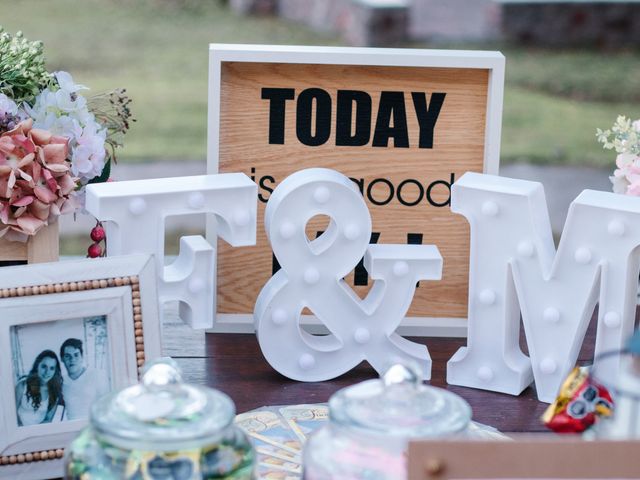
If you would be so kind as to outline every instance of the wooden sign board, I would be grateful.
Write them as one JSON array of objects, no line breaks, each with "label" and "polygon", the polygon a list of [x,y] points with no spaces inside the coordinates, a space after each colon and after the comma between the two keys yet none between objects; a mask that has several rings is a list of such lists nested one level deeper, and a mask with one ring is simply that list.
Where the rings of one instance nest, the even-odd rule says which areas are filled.
[{"label": "wooden sign board", "polygon": [[637,454],[640,448],[640,441],[585,441],[578,439],[557,438],[549,439],[544,435],[545,439],[508,441],[423,441],[410,443],[408,458],[408,480],[519,479],[640,479],[640,458]]},{"label": "wooden sign board", "polygon": [[[334,168],[351,178],[362,193],[371,212],[373,225],[372,243],[409,243],[436,244],[445,260],[442,281],[421,282],[400,333],[418,335],[465,335],[466,326],[469,244],[469,226],[464,218],[450,213],[450,184],[468,171],[498,174],[504,71],[504,57],[498,52],[439,51],[435,50],[210,45],[208,144],[208,173],[244,172],[258,183],[258,230],[256,247],[234,249],[220,241],[218,254],[217,331],[253,331],[251,314],[259,291],[278,267],[273,258],[263,227],[265,204],[276,185],[294,171],[314,167]],[[345,281],[363,298],[371,284],[361,264]],[[328,219],[313,219],[307,227],[308,236],[313,239],[326,225]]]}]

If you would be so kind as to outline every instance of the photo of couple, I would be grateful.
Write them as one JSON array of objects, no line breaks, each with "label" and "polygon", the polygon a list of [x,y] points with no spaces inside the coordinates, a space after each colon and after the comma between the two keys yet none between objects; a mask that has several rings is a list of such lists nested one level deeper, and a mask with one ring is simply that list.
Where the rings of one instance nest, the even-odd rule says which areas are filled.
[{"label": "photo of couple", "polygon": [[106,321],[106,316],[99,316],[17,326],[11,329],[12,354],[15,376],[16,419],[19,427],[88,418],[90,406],[95,399],[110,390],[110,365]]}]

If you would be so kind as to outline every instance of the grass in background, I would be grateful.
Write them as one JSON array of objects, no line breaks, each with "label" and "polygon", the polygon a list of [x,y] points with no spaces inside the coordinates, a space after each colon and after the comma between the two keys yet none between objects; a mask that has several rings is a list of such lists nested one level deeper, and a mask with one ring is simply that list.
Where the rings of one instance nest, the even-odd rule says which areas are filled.
[{"label": "grass in background", "polygon": [[328,44],[331,39],[314,34],[303,28],[275,19],[253,19],[236,16],[217,0],[194,2],[175,2],[144,0],[0,0],[0,23],[9,32],[23,31],[30,40],[43,40],[49,70],[68,70],[77,82],[91,87],[91,93],[124,86],[133,100],[132,110],[137,121],[125,138],[125,147],[118,153],[122,161],[170,159],[204,159],[206,154],[208,43]]},{"label": "grass in background", "polygon": [[[0,0],[2,15],[0,22],[10,33],[21,29],[31,40],[43,40],[49,68],[68,70],[77,82],[88,85],[96,92],[124,86],[134,100],[133,109],[137,122],[127,136],[120,158],[125,161],[164,160],[203,160],[206,152],[208,43],[239,43],[325,45],[337,44],[335,39],[278,19],[240,17],[229,11],[221,0],[19,0]],[[507,66],[502,139],[502,162],[564,163],[613,167],[613,154],[602,150],[595,140],[595,128],[609,128],[619,113],[635,118],[640,118],[640,52],[563,51],[522,48],[506,45],[492,45],[491,49],[502,50],[507,59]]]},{"label": "grass in background", "polygon": [[523,162],[584,165],[614,167],[615,154],[603,150],[595,137],[595,128],[608,129],[620,113],[634,119],[640,118],[640,52],[619,51],[545,50],[507,46],[501,49],[506,58],[506,83],[504,105],[502,139],[502,162]]}]

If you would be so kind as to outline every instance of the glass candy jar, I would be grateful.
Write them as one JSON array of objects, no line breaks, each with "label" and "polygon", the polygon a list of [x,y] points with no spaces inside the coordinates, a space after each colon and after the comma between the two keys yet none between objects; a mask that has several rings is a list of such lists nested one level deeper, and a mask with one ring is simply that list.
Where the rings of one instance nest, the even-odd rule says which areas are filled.
[{"label": "glass candy jar", "polygon": [[403,479],[407,477],[406,454],[409,440],[443,437],[467,436],[471,417],[471,409],[467,402],[460,397],[443,389],[424,385],[416,372],[402,365],[394,365],[380,379],[367,381],[342,389],[332,396],[329,402],[330,422],[311,437],[305,447],[303,460],[304,480],[363,480]]},{"label": "glass candy jar", "polygon": [[248,438],[234,424],[235,406],[228,396],[216,390],[183,383],[180,372],[175,362],[166,359],[150,364],[142,376],[142,383],[103,397],[92,406],[89,425],[72,443],[66,454],[65,479],[100,480],[125,479],[130,480],[161,479],[166,480],[227,479],[251,479],[255,455]]}]

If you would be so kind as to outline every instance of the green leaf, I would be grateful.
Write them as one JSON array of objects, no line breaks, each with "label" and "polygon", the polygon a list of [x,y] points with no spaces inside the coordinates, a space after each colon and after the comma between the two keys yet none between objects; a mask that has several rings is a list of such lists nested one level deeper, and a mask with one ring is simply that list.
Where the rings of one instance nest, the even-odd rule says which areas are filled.
[{"label": "green leaf", "polygon": [[99,183],[103,183],[107,181],[109,179],[111,171],[111,161],[109,158],[105,164],[105,165],[100,176],[96,177],[95,177],[88,182],[88,184]]}]

